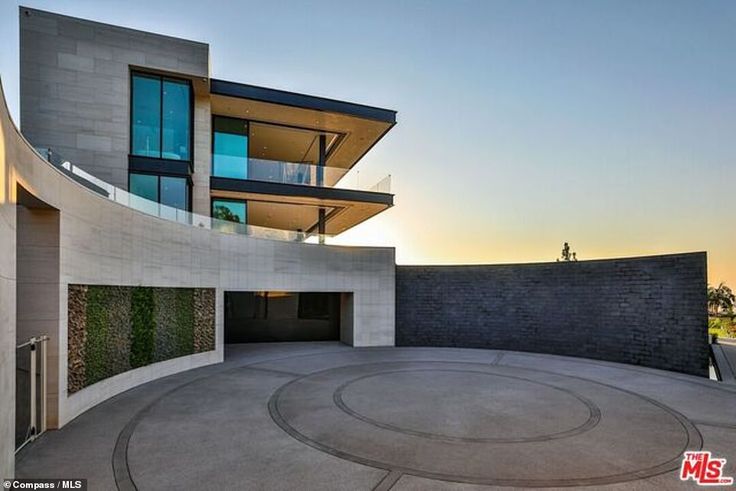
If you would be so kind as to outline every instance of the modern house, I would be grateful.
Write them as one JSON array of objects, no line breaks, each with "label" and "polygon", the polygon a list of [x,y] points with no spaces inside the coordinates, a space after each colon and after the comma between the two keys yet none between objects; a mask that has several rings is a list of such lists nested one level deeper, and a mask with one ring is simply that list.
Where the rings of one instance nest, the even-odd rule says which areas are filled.
[{"label": "modern house", "polygon": [[[155,378],[224,360],[225,342],[334,340],[355,346],[394,346],[395,258],[394,248],[336,246],[324,241],[393,206],[387,178],[360,189],[347,184],[354,166],[396,123],[396,111],[216,79],[211,76],[207,44],[20,7],[20,132],[11,120],[3,101],[0,135],[0,301],[3,346],[20,346],[3,358],[1,387],[18,387],[15,411],[1,407],[2,470],[13,469],[6,450],[14,432],[17,448],[45,428],[59,428],[90,407],[118,393]],[[33,356],[46,352],[43,363]]]},{"label": "modern house", "polygon": [[[593,261],[507,265],[397,266],[393,247],[337,246],[326,240],[392,207],[389,178],[352,187],[351,171],[396,123],[396,111],[212,78],[207,44],[20,7],[20,129],[12,120],[0,86],[0,477],[14,476],[15,453],[47,428],[61,428],[87,410],[134,387],[167,376],[224,361],[226,343],[273,341],[337,341],[353,347],[429,346],[487,348],[590,358],[708,376],[705,253]],[[325,368],[314,357],[291,376]],[[666,330],[651,328],[666,317]]]},{"label": "modern house", "polygon": [[[363,189],[351,189],[347,175],[360,160],[396,123],[396,111],[211,78],[208,44],[77,19],[28,8],[20,8],[21,129],[24,136],[53,163],[85,185],[148,214],[228,233],[301,242],[325,242],[325,237],[337,235],[393,206],[389,175]],[[228,340],[327,340],[340,338],[340,291],[325,292],[316,284],[307,292],[269,291],[266,283],[226,295],[226,324],[251,327],[241,332],[227,332]]]},{"label": "modern house", "polygon": [[237,223],[295,232],[305,238],[317,234],[336,235],[393,206],[388,178],[365,189],[352,189],[342,184],[345,176],[396,123],[396,111],[212,78],[207,44],[77,19],[27,8],[20,8],[21,130],[35,147],[46,148],[103,181],[163,205]]}]

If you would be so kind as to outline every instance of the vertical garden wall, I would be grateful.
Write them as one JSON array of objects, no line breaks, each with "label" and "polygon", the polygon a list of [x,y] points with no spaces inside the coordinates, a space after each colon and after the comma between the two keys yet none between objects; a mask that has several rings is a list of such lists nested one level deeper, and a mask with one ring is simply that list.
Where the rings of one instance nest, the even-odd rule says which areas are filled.
[{"label": "vertical garden wall", "polygon": [[215,290],[202,288],[166,288],[84,285],[69,285],[68,300],[68,392],[73,393],[99,381],[129,370],[178,357],[215,349]]}]

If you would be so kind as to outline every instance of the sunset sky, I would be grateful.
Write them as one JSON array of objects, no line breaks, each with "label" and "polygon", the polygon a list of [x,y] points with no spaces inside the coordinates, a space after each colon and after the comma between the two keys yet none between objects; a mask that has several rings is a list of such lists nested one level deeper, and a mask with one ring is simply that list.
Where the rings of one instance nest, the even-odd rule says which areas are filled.
[{"label": "sunset sky", "polygon": [[[361,185],[392,173],[396,207],[340,236],[340,243],[396,246],[398,263],[498,263],[554,260],[567,240],[582,259],[705,250],[709,253],[709,281],[736,284],[736,1],[721,1],[401,1],[394,0],[285,2],[277,1],[24,0],[22,5],[210,43],[213,77],[363,103],[398,110],[398,125],[359,163]],[[18,1],[0,2],[0,72],[16,122],[18,114]]]}]

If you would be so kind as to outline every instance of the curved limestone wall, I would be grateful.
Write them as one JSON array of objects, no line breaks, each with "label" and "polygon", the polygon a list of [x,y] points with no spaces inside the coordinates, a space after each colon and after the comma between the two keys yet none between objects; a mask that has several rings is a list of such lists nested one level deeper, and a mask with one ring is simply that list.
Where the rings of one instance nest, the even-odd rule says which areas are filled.
[{"label": "curved limestone wall", "polygon": [[[82,412],[112,396],[142,383],[180,371],[223,361],[223,311],[224,291],[331,291],[352,293],[352,318],[345,342],[358,346],[389,346],[394,344],[395,270],[393,248],[343,247],[275,241],[220,233],[151,217],[108,200],[78,184],[47,163],[21,135],[11,120],[3,99],[0,116],[0,476],[12,476],[13,461],[15,345],[16,341],[16,244],[18,201],[30,196],[52,210],[57,210],[58,245],[55,249],[59,282],[52,278],[52,295],[33,295],[33,288],[19,298],[19,307],[39,317],[50,337],[49,428],[61,427]],[[216,289],[215,349],[144,366],[112,376],[72,393],[68,389],[68,285],[143,286],[165,288],[195,288]],[[23,319],[24,325],[32,325],[35,319]]]},{"label": "curved limestone wall", "polygon": [[396,276],[397,317],[396,326],[396,344],[402,346],[433,346],[487,348],[537,352],[598,359],[646,366],[708,377],[708,358],[706,292],[706,253],[692,253],[623,259],[532,264],[461,266],[398,266]]},{"label": "curved limestone wall", "polygon": [[16,256],[15,207],[10,200],[13,187],[10,183],[14,173],[9,164],[10,159],[6,133],[9,128],[7,122],[8,118],[5,103],[0,105],[0,475],[9,477],[13,476],[15,429],[15,357],[16,335],[15,327],[16,319]]}]

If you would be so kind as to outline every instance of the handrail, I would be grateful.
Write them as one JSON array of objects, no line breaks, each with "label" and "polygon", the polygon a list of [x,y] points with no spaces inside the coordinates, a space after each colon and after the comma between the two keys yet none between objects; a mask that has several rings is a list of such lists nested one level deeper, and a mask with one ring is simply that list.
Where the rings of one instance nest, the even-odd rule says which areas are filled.
[{"label": "handrail", "polygon": [[[16,350],[29,347],[29,367],[28,371],[29,391],[29,413],[28,426],[25,430],[22,442],[15,449],[16,453],[33,441],[46,431],[47,403],[47,367],[48,353],[47,344],[50,339],[47,335],[33,336],[27,341],[16,346]],[[40,407],[37,407],[37,393],[40,387],[39,403]],[[16,378],[19,370],[16,366]],[[40,351],[36,348],[40,344]],[[37,373],[40,364],[40,373]],[[37,375],[40,379],[37,384]]]},{"label": "handrail", "polygon": [[318,165],[313,163],[280,161],[252,157],[247,159],[247,163],[241,167],[242,174],[238,176],[228,175],[225,171],[221,174],[214,173],[213,177],[218,177],[256,181],[281,183],[314,187],[334,187],[384,193],[390,193],[391,183],[390,175],[384,177],[377,183],[371,186],[361,186],[359,171],[351,169]]},{"label": "handrail", "polygon": [[254,238],[292,242],[321,243],[334,236],[327,234],[311,233],[257,226],[243,223],[228,221],[194,213],[159,203],[134,194],[108,183],[90,174],[78,166],[71,163],[49,148],[35,148],[39,153],[52,165],[69,177],[105,198],[145,214],[169,221],[230,234],[246,235]]},{"label": "handrail", "polygon": [[16,349],[24,348],[23,347],[32,345],[37,344],[41,342],[46,341],[50,339],[49,336],[43,335],[41,336],[35,337],[31,337],[29,340],[24,343],[18,345],[17,344]]}]

